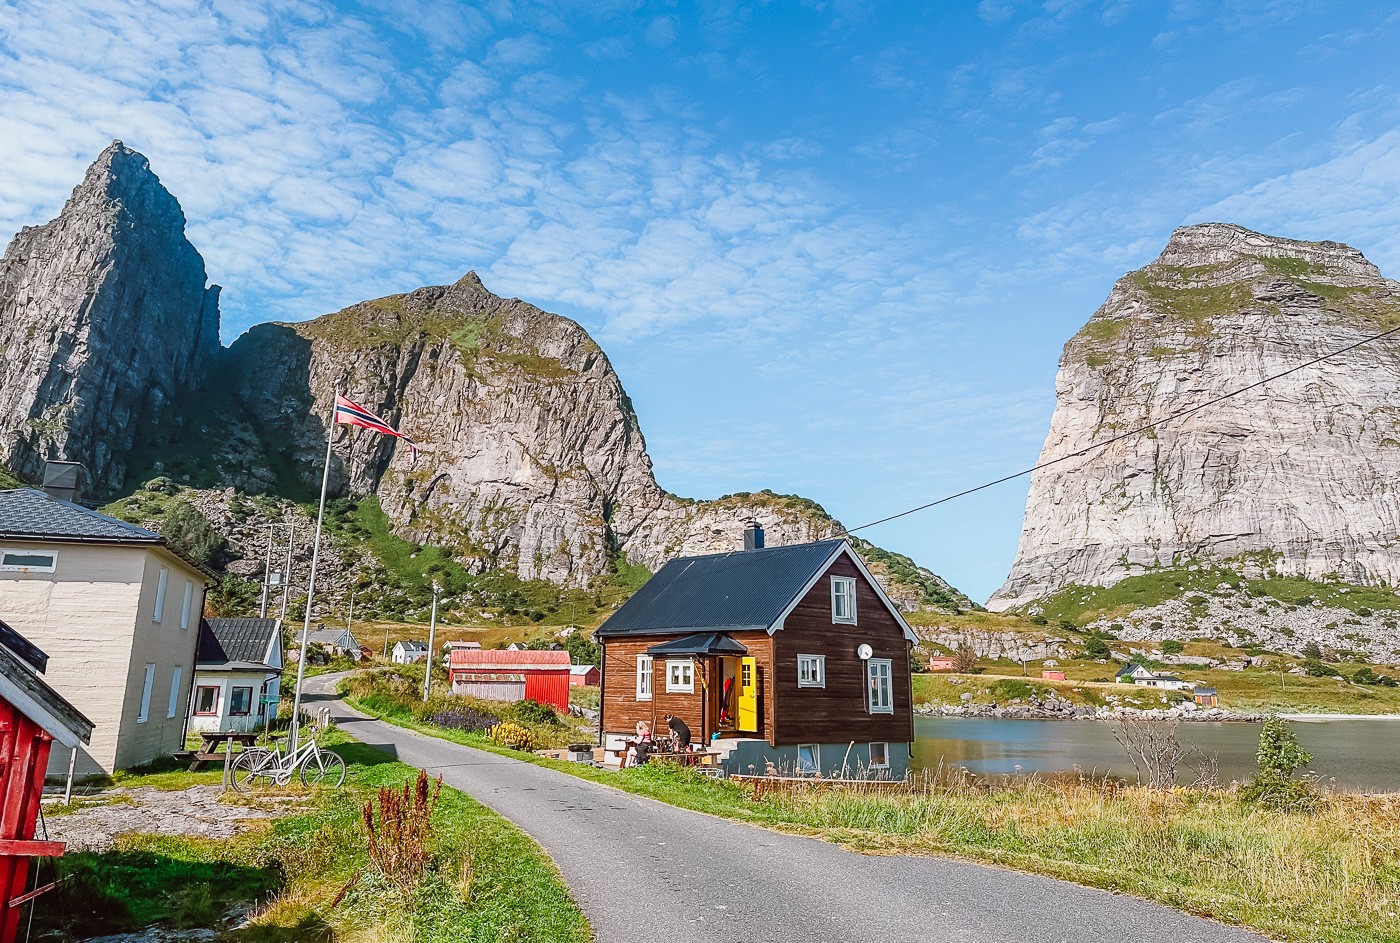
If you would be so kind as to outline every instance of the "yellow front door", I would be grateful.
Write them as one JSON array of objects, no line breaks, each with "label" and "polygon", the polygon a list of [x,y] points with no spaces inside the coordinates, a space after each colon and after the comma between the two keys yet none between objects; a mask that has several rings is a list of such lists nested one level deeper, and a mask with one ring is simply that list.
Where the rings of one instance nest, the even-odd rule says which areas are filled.
[{"label": "yellow front door", "polygon": [[737,730],[747,732],[758,732],[758,694],[756,657],[740,658],[740,670],[737,721]]}]

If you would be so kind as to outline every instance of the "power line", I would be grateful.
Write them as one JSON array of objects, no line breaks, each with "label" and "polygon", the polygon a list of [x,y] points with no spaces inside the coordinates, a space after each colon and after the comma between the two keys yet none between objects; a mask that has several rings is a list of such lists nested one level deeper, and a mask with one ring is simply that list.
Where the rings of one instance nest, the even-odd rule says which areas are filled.
[{"label": "power line", "polygon": [[1077,451],[936,500],[844,531],[847,535],[919,512],[1013,480],[1068,460],[1077,458],[1120,441],[1143,433],[1158,426],[1194,413],[1287,376],[1400,332],[1400,326],[1371,336],[1240,388],[1102,441],[1090,445]]}]

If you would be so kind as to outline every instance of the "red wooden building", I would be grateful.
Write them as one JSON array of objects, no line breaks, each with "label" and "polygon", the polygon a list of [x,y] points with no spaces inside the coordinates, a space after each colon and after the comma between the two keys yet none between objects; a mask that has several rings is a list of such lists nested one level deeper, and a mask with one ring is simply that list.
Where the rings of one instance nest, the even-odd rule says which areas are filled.
[{"label": "red wooden building", "polygon": [[572,665],[570,671],[570,680],[571,686],[596,686],[600,684],[601,678],[599,667],[592,665]]},{"label": "red wooden building", "polygon": [[763,549],[761,529],[752,526],[746,540],[753,550],[671,560],[601,626],[595,636],[603,647],[601,727],[606,745],[616,749],[642,720],[662,735],[666,713],[683,719],[697,741],[716,748],[730,773],[766,772],[831,776],[875,775],[903,779],[909,764],[913,732],[910,650],[917,638],[848,542],[842,539]]},{"label": "red wooden building", "polygon": [[498,700],[532,699],[552,706],[562,712],[568,712],[571,659],[567,651],[501,650],[478,650],[455,648],[450,653],[450,675],[453,693]]},{"label": "red wooden building", "polygon": [[0,943],[15,942],[23,905],[53,886],[29,890],[27,886],[31,857],[55,857],[64,854],[62,842],[36,841],[34,836],[51,744],[56,741],[73,751],[90,742],[93,724],[38,676],[47,668],[47,655],[4,623],[0,621],[0,896]]}]

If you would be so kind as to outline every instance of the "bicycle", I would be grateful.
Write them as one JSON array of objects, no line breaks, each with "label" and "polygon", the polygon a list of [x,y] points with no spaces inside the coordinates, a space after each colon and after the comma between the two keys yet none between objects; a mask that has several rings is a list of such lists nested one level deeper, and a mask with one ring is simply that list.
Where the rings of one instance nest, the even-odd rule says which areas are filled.
[{"label": "bicycle", "polygon": [[330,785],[335,789],[343,784],[347,774],[345,762],[339,755],[319,747],[313,738],[307,738],[293,753],[284,753],[282,747],[283,741],[278,741],[272,750],[262,749],[244,750],[233,763],[230,778],[233,789],[239,792],[246,792],[256,785],[288,785],[299,770],[302,784],[306,786]]}]

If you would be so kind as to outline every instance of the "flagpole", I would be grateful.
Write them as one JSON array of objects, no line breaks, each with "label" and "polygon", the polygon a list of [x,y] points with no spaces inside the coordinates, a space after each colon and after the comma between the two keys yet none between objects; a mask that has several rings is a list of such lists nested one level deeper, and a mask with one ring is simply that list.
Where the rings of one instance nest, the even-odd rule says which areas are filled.
[{"label": "flagpole", "polygon": [[332,400],[332,409],[327,431],[327,445],[313,548],[306,604],[298,665],[288,749],[289,755],[295,752],[298,742],[302,688],[305,666],[308,656],[308,638],[311,621],[314,592],[326,499],[333,438],[335,429],[335,405],[339,398],[338,389]]}]

